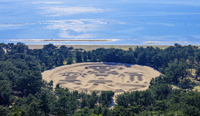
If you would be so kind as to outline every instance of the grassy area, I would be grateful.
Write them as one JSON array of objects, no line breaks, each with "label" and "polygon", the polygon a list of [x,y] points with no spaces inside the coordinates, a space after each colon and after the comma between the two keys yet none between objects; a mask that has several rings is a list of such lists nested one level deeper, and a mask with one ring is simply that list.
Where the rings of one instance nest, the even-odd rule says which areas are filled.
[{"label": "grassy area", "polygon": [[198,90],[196,91],[200,92],[200,86],[195,86],[193,90]]},{"label": "grassy area", "polygon": [[172,89],[179,89],[181,88],[176,85],[172,85]]},{"label": "grassy area", "polygon": [[193,82],[197,81],[196,80],[196,79],[192,77],[188,77],[188,79],[189,79]]},{"label": "grassy area", "polygon": [[63,64],[66,65],[67,63],[67,61],[64,61]]},{"label": "grassy area", "polygon": [[188,69],[189,73],[190,71],[193,76],[194,76],[196,72],[196,69]]}]

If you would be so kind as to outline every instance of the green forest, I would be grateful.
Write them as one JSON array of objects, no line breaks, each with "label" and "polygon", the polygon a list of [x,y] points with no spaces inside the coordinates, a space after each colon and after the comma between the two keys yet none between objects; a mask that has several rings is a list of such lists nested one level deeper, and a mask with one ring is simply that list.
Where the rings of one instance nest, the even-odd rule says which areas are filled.
[{"label": "green forest", "polygon": [[[29,49],[27,45],[20,43],[15,44],[11,43],[6,44],[4,43],[0,43],[0,116],[61,116],[200,116],[200,93],[197,88],[200,87],[200,49],[196,46],[183,46],[178,44],[162,49],[150,46],[145,48],[143,47],[137,47],[134,49],[125,50],[112,48],[104,49],[106,48],[99,48],[89,51],[82,49],[75,49],[71,47],[62,46],[58,48],[52,44],[44,45],[43,49]],[[141,91],[125,92],[117,96],[115,100],[115,105],[111,108],[109,107],[112,101],[114,95],[114,91],[103,91],[100,93],[94,91],[89,94],[84,92],[70,91],[66,88],[61,88],[58,83],[54,89],[53,87],[53,81],[47,82],[44,81],[41,74],[43,71],[52,69],[59,66],[72,64],[81,62],[116,62],[134,64],[149,66],[160,71],[162,75],[151,80],[149,88],[145,91]]]}]

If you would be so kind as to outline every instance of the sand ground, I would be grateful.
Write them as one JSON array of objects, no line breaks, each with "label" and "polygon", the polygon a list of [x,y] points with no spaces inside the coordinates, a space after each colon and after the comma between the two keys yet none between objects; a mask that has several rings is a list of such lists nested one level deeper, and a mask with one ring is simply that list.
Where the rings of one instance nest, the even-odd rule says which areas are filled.
[{"label": "sand ground", "polygon": [[[130,48],[134,49],[134,48],[138,46],[140,47],[140,46],[145,48],[145,47],[149,46],[158,47],[162,49],[164,49],[168,47],[170,45],[66,45],[64,46],[71,47],[71,46],[76,49],[81,48],[88,51],[89,50],[94,50],[98,48],[116,48],[120,49],[127,50]],[[41,45],[39,44],[28,44],[29,49],[42,49],[43,47],[42,43]],[[58,48],[63,45],[54,45],[57,46]]]},{"label": "sand ground", "polygon": [[94,91],[111,90],[115,92],[115,96],[124,92],[131,91],[141,90],[145,90],[149,87],[149,83],[151,79],[160,75],[160,73],[152,68],[151,67],[136,65],[127,64],[119,63],[97,62],[89,62],[85,63],[79,63],[70,65],[66,65],[55,68],[51,70],[48,70],[42,73],[42,76],[44,80],[48,82],[52,80],[53,80],[54,84],[54,88],[58,82],[62,88],[67,88],[72,91],[75,90],[79,91],[79,92],[83,91],[87,92]]}]

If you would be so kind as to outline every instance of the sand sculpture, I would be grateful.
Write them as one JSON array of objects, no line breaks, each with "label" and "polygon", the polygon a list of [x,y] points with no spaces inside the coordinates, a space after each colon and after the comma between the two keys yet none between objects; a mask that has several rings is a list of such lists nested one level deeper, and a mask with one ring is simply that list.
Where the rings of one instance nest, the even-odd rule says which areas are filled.
[{"label": "sand sculpture", "polygon": [[96,62],[91,62],[87,63],[81,63],[69,65],[62,66],[51,70],[46,71],[42,73],[43,79],[47,81],[53,80],[54,84],[54,88],[58,82],[62,88],[67,88],[72,91],[75,90],[80,91],[78,92],[85,91],[94,91],[111,90],[115,92],[115,94],[119,94],[124,92],[125,91],[145,90],[148,88],[150,80],[155,77],[159,76],[160,74],[159,72],[150,67],[144,66],[135,65],[119,63]]}]

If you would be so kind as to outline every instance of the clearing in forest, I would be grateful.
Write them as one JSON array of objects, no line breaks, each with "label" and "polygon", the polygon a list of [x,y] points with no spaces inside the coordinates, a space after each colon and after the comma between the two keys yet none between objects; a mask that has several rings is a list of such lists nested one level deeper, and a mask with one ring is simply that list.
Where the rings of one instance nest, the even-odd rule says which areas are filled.
[{"label": "clearing in forest", "polygon": [[79,92],[84,91],[94,91],[111,90],[115,92],[115,95],[123,93],[125,91],[146,90],[148,87],[151,79],[160,75],[160,73],[152,68],[147,66],[143,66],[130,64],[117,63],[103,62],[89,62],[85,63],[79,63],[70,65],[66,65],[55,68],[51,70],[48,70],[42,73],[43,79],[48,82],[52,80],[53,80],[54,84],[54,88],[58,82],[62,88],[67,88],[72,91],[74,90],[78,90]]}]

